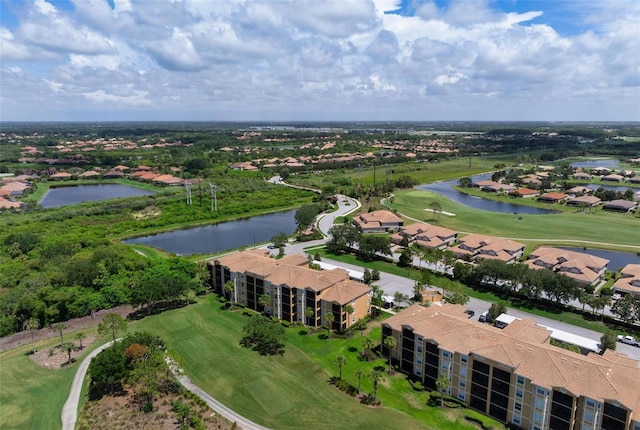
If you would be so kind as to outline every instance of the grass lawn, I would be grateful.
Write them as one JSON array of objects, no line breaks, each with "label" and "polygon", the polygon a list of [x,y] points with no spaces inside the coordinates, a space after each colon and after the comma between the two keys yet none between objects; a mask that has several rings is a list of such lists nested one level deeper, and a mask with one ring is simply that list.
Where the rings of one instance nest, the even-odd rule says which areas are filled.
[{"label": "grass lawn", "polygon": [[[64,403],[68,396],[72,381],[79,364],[90,351],[103,344],[104,340],[97,339],[90,347],[85,348],[83,353],[72,366],[54,370],[42,367],[33,362],[25,353],[31,349],[31,344],[0,353],[0,429],[58,429],[62,427],[61,414]],[[59,344],[59,337],[54,337],[35,344],[38,350],[48,349]],[[73,340],[73,333],[65,333],[65,340]],[[88,334],[88,330],[83,331]]]},{"label": "grass lawn", "polygon": [[[147,318],[135,324],[136,329],[144,329],[164,338],[169,349],[175,350],[182,358],[186,374],[203,389],[232,409],[254,421],[269,427],[280,429],[309,428],[317,429],[343,427],[354,428],[402,428],[473,429],[468,425],[448,421],[441,409],[426,407],[427,392],[414,392],[409,386],[404,375],[398,374],[382,383],[379,389],[379,398],[384,402],[385,408],[368,408],[327,383],[330,377],[337,374],[337,368],[332,360],[341,353],[349,358],[342,375],[357,386],[353,372],[357,366],[369,369],[376,365],[384,366],[384,360],[366,363],[357,360],[357,352],[362,347],[358,336],[346,340],[334,338],[322,341],[317,334],[304,336],[298,334],[302,327],[288,328],[289,339],[284,356],[261,356],[256,352],[240,347],[241,330],[247,319],[240,312],[220,311],[213,297],[208,297],[198,304]],[[368,393],[372,390],[371,381],[362,379],[362,389]],[[379,337],[379,329],[372,334]]]},{"label": "grass lawn", "polygon": [[[574,212],[538,215],[499,213],[480,210],[457,204],[438,194],[414,189],[399,191],[388,205],[405,216],[422,221],[437,224],[461,232],[472,232],[513,238],[525,243],[530,241],[538,245],[545,243],[552,245],[572,245],[605,248],[633,252],[640,252],[640,217],[613,213],[603,213],[593,214]],[[444,211],[454,213],[455,217],[439,213],[433,221],[433,214],[424,210],[434,201],[439,203]]]}]

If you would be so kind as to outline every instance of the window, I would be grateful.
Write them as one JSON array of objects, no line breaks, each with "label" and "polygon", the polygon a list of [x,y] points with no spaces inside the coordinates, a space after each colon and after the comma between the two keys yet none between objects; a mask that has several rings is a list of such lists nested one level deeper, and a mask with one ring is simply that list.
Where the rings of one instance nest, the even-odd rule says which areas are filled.
[{"label": "window", "polygon": [[417,369],[416,368],[415,373],[416,375],[421,376],[421,370]]},{"label": "window", "polygon": [[418,364],[422,364],[422,359],[421,357],[417,357],[416,362]]},{"label": "window", "polygon": [[542,414],[539,412],[535,412],[534,415],[534,421],[540,423],[542,422]]},{"label": "window", "polygon": [[517,402],[514,404],[514,408],[516,411],[520,411],[522,410],[522,406],[521,403]]},{"label": "window", "polygon": [[417,353],[422,353],[423,351],[423,349],[421,345],[418,345],[417,348]]},{"label": "window", "polygon": [[513,423],[517,425],[520,425],[521,421],[521,419],[519,415],[514,415],[513,419]]},{"label": "window", "polygon": [[462,389],[464,389],[466,386],[466,382],[461,380],[459,383],[459,387]]},{"label": "window", "polygon": [[461,355],[461,362],[463,363],[467,363],[468,361],[468,356],[466,355]]},{"label": "window", "polygon": [[467,367],[461,367],[460,370],[460,376],[462,377],[466,377],[467,375]]},{"label": "window", "polygon": [[585,411],[584,416],[584,421],[589,423],[593,423],[594,416],[593,412],[589,411]]},{"label": "window", "polygon": [[595,404],[594,400],[588,399],[587,398],[586,403],[587,407],[595,408]]},{"label": "window", "polygon": [[524,384],[524,377],[520,376],[517,376],[517,383],[520,384]]},{"label": "window", "polygon": [[418,336],[417,338],[417,342],[423,342],[423,340],[424,340],[422,336]]},{"label": "window", "polygon": [[522,399],[523,397],[523,391],[521,389],[517,389],[516,392],[516,398]]},{"label": "window", "polygon": [[535,403],[535,407],[538,409],[544,409],[544,400],[539,398],[536,398]]},{"label": "window", "polygon": [[463,402],[465,399],[465,392],[459,392],[458,395],[458,399],[462,400]]},{"label": "window", "polygon": [[537,390],[537,392],[538,394],[543,396],[546,395],[546,390],[543,388],[538,387]]}]

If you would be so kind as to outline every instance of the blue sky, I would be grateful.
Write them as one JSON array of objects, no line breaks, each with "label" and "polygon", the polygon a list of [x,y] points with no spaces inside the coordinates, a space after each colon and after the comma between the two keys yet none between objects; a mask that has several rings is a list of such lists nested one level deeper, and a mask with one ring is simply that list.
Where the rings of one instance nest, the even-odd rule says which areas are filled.
[{"label": "blue sky", "polygon": [[306,0],[286,1],[208,0],[0,0],[0,119],[5,120],[97,121],[104,120],[423,120],[640,121],[640,2],[623,0],[551,0],[529,1],[507,0]]}]

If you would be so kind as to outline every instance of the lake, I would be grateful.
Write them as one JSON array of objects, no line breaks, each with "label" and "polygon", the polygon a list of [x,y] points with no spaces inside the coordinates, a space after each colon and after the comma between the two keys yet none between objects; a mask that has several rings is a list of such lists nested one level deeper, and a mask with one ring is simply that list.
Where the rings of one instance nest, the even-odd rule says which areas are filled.
[{"label": "lake", "polygon": [[119,184],[96,184],[94,185],[84,185],[50,188],[40,201],[39,204],[45,208],[52,208],[76,204],[91,201],[109,200],[110,199],[126,197],[137,197],[151,195],[155,193],[143,189],[127,185]]},{"label": "lake", "polygon": [[[548,214],[556,212],[551,210],[532,207],[495,201],[465,194],[451,188],[458,185],[458,180],[452,180],[420,185],[415,188],[433,192],[443,195],[453,201],[460,204],[477,209],[488,211],[504,213],[531,214]],[[491,178],[491,174],[484,174],[471,177],[474,182]]]},{"label": "lake", "polygon": [[593,160],[583,161],[571,163],[571,167],[576,168],[585,168],[590,169],[599,167],[603,167],[611,169],[619,168],[618,160],[612,159],[602,159],[600,160]]},{"label": "lake", "polygon": [[640,256],[634,253],[628,252],[610,251],[595,249],[587,249],[575,247],[558,247],[560,248],[577,252],[585,253],[610,260],[610,262],[608,266],[610,271],[615,271],[629,264],[640,264]]},{"label": "lake", "polygon": [[142,244],[155,247],[177,255],[209,254],[269,241],[271,237],[279,233],[292,234],[297,227],[295,217],[296,210],[257,216],[246,219],[168,232],[155,235],[136,238],[123,241],[128,244]]},{"label": "lake", "polygon": [[638,189],[634,189],[630,187],[620,186],[605,185],[597,184],[586,184],[588,185],[584,185],[584,186],[593,190],[598,190],[598,188],[602,188],[606,190],[623,192],[623,193],[627,191],[628,189],[632,189],[633,192],[638,191]]}]

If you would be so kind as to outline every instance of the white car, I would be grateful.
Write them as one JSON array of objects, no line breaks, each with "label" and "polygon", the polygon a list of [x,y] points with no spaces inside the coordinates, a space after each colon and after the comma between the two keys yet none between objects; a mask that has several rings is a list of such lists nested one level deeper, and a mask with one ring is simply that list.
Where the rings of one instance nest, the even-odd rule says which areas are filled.
[{"label": "white car", "polygon": [[618,342],[628,344],[633,346],[640,347],[640,341],[636,340],[634,337],[627,335],[626,336],[618,335],[617,338]]}]

